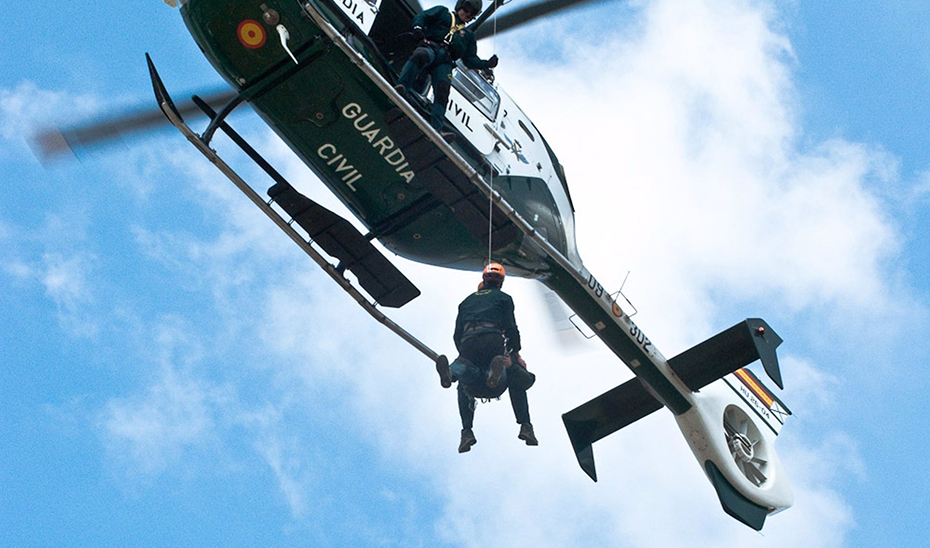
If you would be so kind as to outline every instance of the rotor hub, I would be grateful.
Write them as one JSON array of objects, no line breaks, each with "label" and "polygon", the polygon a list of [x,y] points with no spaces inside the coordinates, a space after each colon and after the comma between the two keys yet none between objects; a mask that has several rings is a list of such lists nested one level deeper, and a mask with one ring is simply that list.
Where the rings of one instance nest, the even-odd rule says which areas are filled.
[{"label": "rotor hub", "polygon": [[752,443],[746,435],[737,432],[732,434],[728,444],[733,455],[737,459],[743,462],[751,462],[754,456],[754,449]]}]

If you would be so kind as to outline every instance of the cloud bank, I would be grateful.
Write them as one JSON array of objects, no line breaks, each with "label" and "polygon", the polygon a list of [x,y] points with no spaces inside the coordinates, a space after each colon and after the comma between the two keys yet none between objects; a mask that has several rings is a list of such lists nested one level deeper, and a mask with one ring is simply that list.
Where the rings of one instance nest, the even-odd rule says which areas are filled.
[{"label": "cloud bank", "polygon": [[[853,435],[826,424],[805,425],[804,436],[792,434],[790,421],[778,446],[795,488],[796,507],[770,519],[762,537],[726,517],[668,414],[660,413],[596,444],[600,481],[595,485],[579,470],[561,425],[560,414],[632,376],[595,341],[572,353],[554,344],[530,281],[511,280],[505,288],[514,295],[530,367],[540,375],[529,400],[541,447],[528,449],[516,439],[517,428],[506,400],[479,407],[476,427],[479,443],[468,456],[456,455],[458,424],[454,392],[440,390],[430,363],[389,336],[301,256],[212,171],[199,168],[187,175],[198,182],[198,193],[183,196],[215,217],[210,237],[139,224],[133,233],[149,264],[187,277],[191,288],[204,288],[222,331],[167,329],[157,345],[167,350],[179,342],[198,351],[186,362],[168,351],[148,385],[105,404],[98,427],[114,461],[147,474],[165,474],[192,455],[210,459],[226,451],[231,440],[243,441],[260,459],[295,522],[313,521],[320,491],[339,497],[350,481],[326,476],[323,463],[357,446],[376,469],[404,470],[406,498],[429,523],[427,539],[458,546],[719,546],[727,542],[769,546],[841,546],[855,522],[853,509],[840,493],[840,483],[866,475]],[[741,318],[728,316],[735,303],[777,307],[785,321],[800,313],[827,323],[832,316],[878,305],[889,312],[902,308],[889,264],[900,250],[900,234],[874,188],[895,176],[893,157],[873,146],[838,140],[810,144],[799,126],[791,47],[773,2],[730,0],[636,2],[632,19],[616,20],[609,6],[594,11],[608,27],[626,31],[601,35],[594,43],[548,25],[562,50],[544,59],[525,34],[497,40],[502,59],[499,78],[537,124],[567,169],[577,213],[579,247],[589,269],[614,291],[628,270],[634,271],[628,290],[643,313],[636,319],[668,357]],[[398,261],[424,294],[395,318],[436,349],[450,353],[454,307],[474,287],[474,276]],[[84,263],[61,257],[48,284],[63,302],[82,302]],[[833,386],[836,380],[810,357],[788,355],[784,367],[801,387]],[[798,398],[830,415],[838,406],[812,389]],[[345,441],[335,449],[307,448],[318,439]],[[362,521],[373,500],[353,500]],[[140,186],[133,195],[151,200],[152,189]],[[23,109],[6,99],[7,113]],[[417,500],[440,501],[432,509]],[[174,167],[200,165],[183,159]]]}]

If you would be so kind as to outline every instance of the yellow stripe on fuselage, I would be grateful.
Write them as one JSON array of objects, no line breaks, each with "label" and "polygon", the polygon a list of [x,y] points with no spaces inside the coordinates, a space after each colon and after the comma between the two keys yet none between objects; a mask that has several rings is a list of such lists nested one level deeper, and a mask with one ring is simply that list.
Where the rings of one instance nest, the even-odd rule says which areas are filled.
[{"label": "yellow stripe on fuselage", "polygon": [[744,369],[740,369],[734,372],[750,390],[765,403],[767,407],[771,408],[774,401],[773,397],[769,394],[767,390],[762,386]]}]

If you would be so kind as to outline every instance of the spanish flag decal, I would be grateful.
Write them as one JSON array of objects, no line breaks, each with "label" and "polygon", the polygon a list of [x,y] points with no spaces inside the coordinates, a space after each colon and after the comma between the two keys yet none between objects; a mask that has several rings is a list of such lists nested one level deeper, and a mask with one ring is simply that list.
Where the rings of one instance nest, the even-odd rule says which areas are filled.
[{"label": "spanish flag decal", "polygon": [[767,407],[771,408],[774,401],[774,397],[755,377],[751,372],[743,368],[734,372],[740,379]]},{"label": "spanish flag decal", "polygon": [[778,398],[771,393],[758,379],[750,370],[744,368],[734,371],[734,373],[756,398],[768,408],[780,423],[784,423],[785,420],[791,413]]},{"label": "spanish flag decal", "polygon": [[266,33],[263,27],[256,20],[247,19],[240,23],[237,31],[240,42],[246,47],[250,49],[257,49],[264,45],[266,38]]}]

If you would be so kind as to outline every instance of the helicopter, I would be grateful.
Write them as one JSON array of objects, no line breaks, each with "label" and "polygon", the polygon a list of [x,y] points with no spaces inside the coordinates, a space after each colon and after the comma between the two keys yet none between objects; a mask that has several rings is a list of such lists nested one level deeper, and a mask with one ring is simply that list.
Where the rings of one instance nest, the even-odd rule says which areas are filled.
[{"label": "helicopter", "polygon": [[[194,96],[191,105],[174,103],[151,58],[147,62],[160,113],[368,313],[434,362],[447,360],[389,318],[382,309],[408,306],[421,292],[371,241],[406,259],[444,268],[479,271],[492,257],[517,276],[538,280],[559,296],[634,374],[634,378],[562,415],[579,467],[596,482],[593,443],[664,407],[670,410],[727,514],[758,531],[768,516],[792,506],[791,488],[773,444],[790,411],[746,366],[758,360],[773,383],[784,388],[775,350],[783,341],[763,319],[750,318],[671,358],[665,358],[631,318],[629,301],[619,292],[608,292],[584,266],[575,243],[574,210],[564,169],[543,135],[494,78],[459,65],[454,72],[445,123],[457,138],[450,143],[428,123],[429,88],[426,82],[409,99],[394,89],[399,71],[417,44],[408,37],[413,18],[422,9],[415,0],[180,0],[180,14],[201,51],[234,91],[206,99]],[[228,115],[246,102],[366,228],[366,233],[301,193],[227,123]],[[275,181],[263,197],[210,146],[220,131]],[[549,0],[494,18],[498,33],[581,2]],[[498,0],[471,24],[479,38],[503,2]],[[184,118],[199,110],[211,120],[203,132],[194,132]],[[65,141],[82,139],[80,131],[62,135]]]}]

